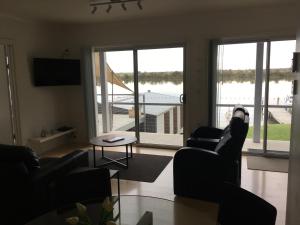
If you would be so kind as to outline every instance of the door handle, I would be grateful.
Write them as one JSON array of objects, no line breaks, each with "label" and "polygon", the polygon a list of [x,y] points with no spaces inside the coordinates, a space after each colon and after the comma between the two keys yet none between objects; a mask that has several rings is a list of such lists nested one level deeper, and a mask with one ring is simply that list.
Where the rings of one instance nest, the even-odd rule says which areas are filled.
[{"label": "door handle", "polygon": [[182,94],[178,97],[180,98],[180,103],[184,104],[185,102],[185,96],[186,95]]},{"label": "door handle", "polygon": [[298,80],[294,80],[293,82],[292,93],[293,95],[297,95],[298,91]]}]

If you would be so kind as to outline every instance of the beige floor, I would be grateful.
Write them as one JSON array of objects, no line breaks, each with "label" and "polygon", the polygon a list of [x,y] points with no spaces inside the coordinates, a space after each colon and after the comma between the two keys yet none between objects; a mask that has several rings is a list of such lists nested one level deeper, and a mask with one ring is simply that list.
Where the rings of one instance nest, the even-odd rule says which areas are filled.
[{"label": "beige floor", "polygon": [[[267,145],[267,149],[275,151],[278,151],[289,152],[290,146],[290,142],[288,141],[269,140],[268,140]],[[252,139],[246,139],[244,144],[243,151],[248,151],[249,148],[256,149],[262,149],[263,143],[263,141],[262,141],[259,143],[253,143]]]},{"label": "beige floor", "polygon": [[[288,176],[287,173],[283,173],[248,170],[246,156],[244,156],[242,162],[242,187],[252,192],[266,200],[275,206],[278,212],[276,225],[284,225],[285,223],[286,202],[287,190],[287,180]],[[173,183],[172,160],[154,183],[137,182],[135,181],[121,180],[120,184],[121,186],[121,194],[126,195],[140,195],[158,197],[171,200],[175,197],[173,193]],[[173,150],[155,149],[138,147],[133,149],[134,152],[141,153],[173,156],[176,152]],[[60,156],[66,154],[69,150],[59,150],[55,151],[49,152],[44,156]],[[113,181],[113,191],[116,192],[116,182]],[[110,150],[123,151],[123,148],[116,148]]]}]

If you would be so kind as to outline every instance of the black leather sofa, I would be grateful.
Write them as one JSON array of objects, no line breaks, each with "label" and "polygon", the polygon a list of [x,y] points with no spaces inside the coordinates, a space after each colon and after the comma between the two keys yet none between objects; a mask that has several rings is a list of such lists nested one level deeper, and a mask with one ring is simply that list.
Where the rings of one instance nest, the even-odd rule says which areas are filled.
[{"label": "black leather sofa", "polygon": [[177,151],[174,157],[173,171],[174,181],[174,193],[180,196],[191,197],[218,202],[220,195],[220,188],[224,182],[229,182],[240,186],[240,168],[241,152],[248,131],[249,121],[248,115],[242,110],[236,110],[233,115],[225,133],[217,142],[214,148],[184,147]]},{"label": "black leather sofa", "polygon": [[[0,193],[1,205],[5,207],[0,211],[1,224],[19,225],[25,223],[33,218],[38,216],[48,211],[61,206],[66,203],[79,201],[89,197],[96,197],[104,193],[108,196],[111,196],[111,190],[108,170],[96,169],[81,170],[81,172],[76,171],[79,166],[86,165],[87,156],[87,152],[77,150],[61,158],[39,159],[35,153],[29,148],[21,146],[0,145],[0,180],[1,178]],[[103,174],[106,184],[105,191],[98,191],[103,183],[99,181],[103,178]],[[69,183],[65,181],[73,181],[67,187],[72,189],[67,190],[64,185]],[[74,178],[76,178],[76,185],[74,184]]]}]

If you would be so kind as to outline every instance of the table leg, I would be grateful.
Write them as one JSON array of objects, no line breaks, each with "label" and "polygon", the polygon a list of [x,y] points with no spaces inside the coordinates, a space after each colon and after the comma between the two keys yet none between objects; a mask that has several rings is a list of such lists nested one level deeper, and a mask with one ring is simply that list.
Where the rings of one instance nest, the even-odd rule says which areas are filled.
[{"label": "table leg", "polygon": [[130,144],[130,158],[132,158],[133,157],[132,152],[132,144]]},{"label": "table leg", "polygon": [[128,169],[128,144],[126,144],[126,166]]},{"label": "table leg", "polygon": [[93,151],[94,163],[94,167],[96,167],[96,153],[95,150],[96,152],[95,145],[93,145],[93,146]]},{"label": "table leg", "polygon": [[102,151],[102,158],[104,158],[104,147],[103,146],[101,147]]},{"label": "table leg", "polygon": [[119,214],[121,210],[120,197],[120,179],[119,170],[117,174],[117,179],[118,193],[118,200]]}]

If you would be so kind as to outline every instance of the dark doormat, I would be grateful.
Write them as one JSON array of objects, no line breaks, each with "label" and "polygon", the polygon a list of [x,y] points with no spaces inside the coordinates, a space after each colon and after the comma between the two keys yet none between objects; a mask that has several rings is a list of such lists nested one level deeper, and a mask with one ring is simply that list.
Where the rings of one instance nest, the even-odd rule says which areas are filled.
[{"label": "dark doormat", "polygon": [[[120,171],[120,179],[137,181],[146,182],[154,182],[160,174],[172,159],[174,157],[166,156],[155,155],[143,154],[133,153],[133,157],[128,160],[129,165],[127,169],[117,165],[111,164],[104,167],[111,169],[115,169]],[[105,151],[105,156],[115,159],[118,158],[125,157],[125,153],[119,152]],[[101,151],[96,151],[96,157],[97,165],[100,165],[108,161],[101,158]],[[93,151],[89,149],[89,159],[90,165],[93,165]],[[125,160],[120,161],[125,163]]]}]

